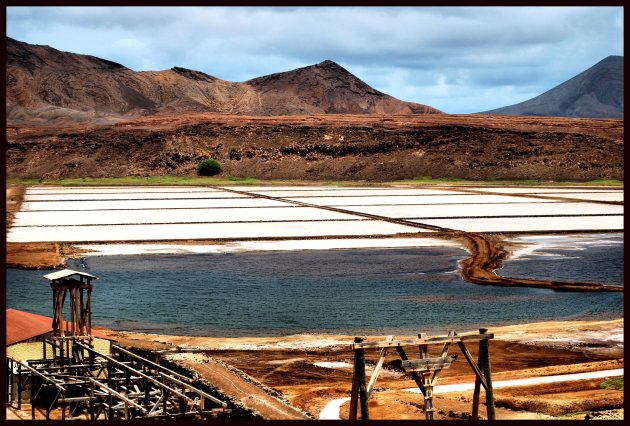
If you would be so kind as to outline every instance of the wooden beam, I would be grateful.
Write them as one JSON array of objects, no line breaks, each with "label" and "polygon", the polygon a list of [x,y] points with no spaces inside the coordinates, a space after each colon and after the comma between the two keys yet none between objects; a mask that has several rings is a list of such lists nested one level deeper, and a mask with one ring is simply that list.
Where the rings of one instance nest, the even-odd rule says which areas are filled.
[{"label": "wooden beam", "polygon": [[438,369],[442,369],[449,368],[453,358],[449,356],[442,358],[425,358],[417,360],[406,360],[402,361],[402,366],[406,372],[429,372]]},{"label": "wooden beam", "polygon": [[463,342],[459,342],[457,343],[461,350],[476,376],[477,379],[480,380],[481,385],[483,385],[484,389],[487,389],[487,385],[484,377],[483,376],[481,371],[478,366],[475,362],[467,348]]},{"label": "wooden beam", "polygon": [[[380,354],[379,359],[374,369],[367,387],[367,398],[369,398],[372,392],[381,369],[385,359],[388,349],[389,348],[382,348]],[[386,341],[391,341],[395,337],[392,335],[386,336]]]},{"label": "wooden beam", "polygon": [[191,398],[175,389],[174,389],[143,373],[129,366],[106,355],[102,354],[98,352],[93,349],[79,343],[76,344],[82,347],[89,352],[94,352],[98,356],[103,358],[114,364],[121,366],[125,369],[131,371],[138,376],[146,379],[150,381],[159,387],[163,389],[163,393],[164,392],[168,391],[189,401],[193,401]]},{"label": "wooden beam", "polygon": [[[162,372],[157,373],[165,380],[171,381],[195,393],[204,398],[206,398],[220,405],[224,408],[227,408],[228,404],[211,395],[207,393],[195,388],[189,384],[175,378],[169,375]],[[200,408],[203,410],[203,407]]]},{"label": "wooden beam", "polygon": [[86,378],[96,386],[106,391],[111,395],[115,396],[125,402],[125,403],[130,405],[137,409],[141,410],[144,414],[148,414],[148,411],[143,407],[111,388],[91,378]]},{"label": "wooden beam", "polygon": [[148,360],[139,356],[134,353],[127,350],[123,348],[118,345],[112,345],[112,348],[116,351],[118,351],[126,355],[160,370],[167,372],[168,374],[176,377],[183,381],[192,382],[193,379],[178,373],[163,366],[154,362]]},{"label": "wooden beam", "polygon": [[423,339],[418,338],[402,340],[397,340],[389,342],[385,341],[355,343],[350,345],[350,350],[361,349],[368,349],[388,347],[409,346],[417,346],[425,344],[437,344],[449,342],[466,341],[478,341],[484,339],[494,339],[494,333],[477,334],[469,333],[464,333],[464,334],[453,336],[429,336]]},{"label": "wooden beam", "polygon": [[[424,397],[426,394],[426,390],[424,386],[423,382],[419,375],[415,372],[410,372],[411,376],[420,390]],[[400,357],[403,361],[408,360],[408,356],[406,354],[403,347],[398,346],[396,349]]]}]

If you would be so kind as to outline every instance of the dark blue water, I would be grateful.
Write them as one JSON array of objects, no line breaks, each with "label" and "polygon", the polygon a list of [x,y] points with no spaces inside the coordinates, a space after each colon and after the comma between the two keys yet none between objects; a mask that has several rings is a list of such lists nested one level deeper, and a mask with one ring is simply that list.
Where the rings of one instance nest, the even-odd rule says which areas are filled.
[{"label": "dark blue water", "polygon": [[624,265],[623,234],[619,233],[611,234],[589,234],[565,236],[546,236],[528,237],[516,241],[530,243],[535,249],[524,254],[508,260],[501,269],[496,271],[499,275],[558,280],[563,281],[586,281],[618,285],[624,285]]},{"label": "dark blue water", "polygon": [[[485,326],[557,319],[602,319],[623,317],[623,293],[573,293],[539,289],[480,286],[464,282],[457,271],[458,261],[468,256],[464,250],[450,247],[410,249],[309,251],[179,255],[109,256],[86,258],[87,272],[98,276],[93,293],[93,323],[118,330],[130,330],[170,334],[226,336],[287,335],[297,333],[390,334],[414,334],[420,332],[469,331]],[[7,307],[51,316],[51,289],[43,276],[48,271],[29,271],[9,269],[7,273]],[[83,270],[79,261],[69,261],[69,268]],[[597,266],[581,264],[584,270]]]}]

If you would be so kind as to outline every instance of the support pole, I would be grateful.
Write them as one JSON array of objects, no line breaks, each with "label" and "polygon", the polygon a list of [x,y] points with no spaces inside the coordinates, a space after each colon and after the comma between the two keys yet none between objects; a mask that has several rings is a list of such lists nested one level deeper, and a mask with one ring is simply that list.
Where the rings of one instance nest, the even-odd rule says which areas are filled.
[{"label": "support pole", "polygon": [[369,420],[368,403],[368,398],[366,385],[365,362],[365,350],[361,348],[355,351],[355,364],[359,366],[357,368],[359,387],[359,396],[361,411],[361,420]]},{"label": "support pole", "polygon": [[434,411],[433,404],[433,387],[431,379],[431,371],[427,371],[422,373],[423,381],[426,393],[424,396],[424,407],[426,420],[434,420],[433,415]]},{"label": "support pole", "polygon": [[[349,420],[357,420],[357,415],[359,395],[359,375],[358,370],[359,366],[358,357],[358,349],[355,349],[354,356],[354,366],[352,386],[350,403]],[[354,342],[359,343],[363,342],[366,338],[359,337],[355,337]]]},{"label": "support pole", "polygon": [[33,390],[34,392],[35,382],[34,375],[31,371],[31,381],[30,398],[31,408],[32,420],[35,420],[35,404]]},{"label": "support pole", "polygon": [[18,396],[17,394],[18,399],[17,410],[21,410],[22,389],[22,379],[21,368],[22,364],[18,362]]},{"label": "support pole", "polygon": [[[482,363],[483,371],[487,387],[486,388],[486,398],[487,416],[488,420],[495,420],[495,412],[491,374],[491,370],[489,348],[489,340],[486,338],[480,341],[480,358]],[[479,329],[480,334],[485,334],[488,329],[483,328]]]}]

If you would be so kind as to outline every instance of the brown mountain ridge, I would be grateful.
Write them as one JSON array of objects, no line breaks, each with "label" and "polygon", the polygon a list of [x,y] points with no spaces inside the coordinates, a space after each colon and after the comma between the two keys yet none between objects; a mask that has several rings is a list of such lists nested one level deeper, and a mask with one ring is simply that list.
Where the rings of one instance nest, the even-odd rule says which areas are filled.
[{"label": "brown mountain ridge", "polygon": [[273,74],[242,82],[229,82],[201,72],[178,67],[162,71],[134,71],[120,64],[92,56],[59,51],[49,46],[31,45],[7,37],[7,99],[7,123],[11,125],[30,124],[94,123],[107,124],[142,116],[181,113],[224,113],[241,115],[268,116],[311,114],[413,114],[442,113],[437,109],[424,105],[402,101],[375,90],[342,67],[330,60],[291,71]]}]

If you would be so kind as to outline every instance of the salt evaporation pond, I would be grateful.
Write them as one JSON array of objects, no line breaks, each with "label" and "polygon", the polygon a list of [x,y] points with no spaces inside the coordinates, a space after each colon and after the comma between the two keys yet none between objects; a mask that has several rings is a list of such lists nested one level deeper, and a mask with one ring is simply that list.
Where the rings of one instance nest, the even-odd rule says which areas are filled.
[{"label": "salt evaporation pond", "polygon": [[[458,261],[468,256],[464,249],[449,247],[421,247],[402,249],[372,249],[152,255],[91,257],[69,261],[68,268],[89,272],[98,276],[93,294],[93,323],[113,329],[184,335],[239,336],[287,335],[297,333],[328,333],[358,335],[413,334],[423,331],[436,333],[448,330],[469,331],[484,326],[551,320],[611,319],[623,317],[623,293],[591,293],[559,292],[543,289],[480,286],[463,281],[458,272]],[[623,235],[615,233],[617,241],[603,250],[587,245],[562,250],[563,257],[555,257],[549,273],[563,279],[588,280],[613,284],[623,284]],[[7,307],[51,316],[51,290],[43,275],[48,272],[7,269]],[[502,272],[510,271],[519,276],[534,276],[544,256],[524,256],[508,263]],[[612,260],[602,269],[601,256]],[[581,261],[573,262],[575,256],[581,256]]]}]

